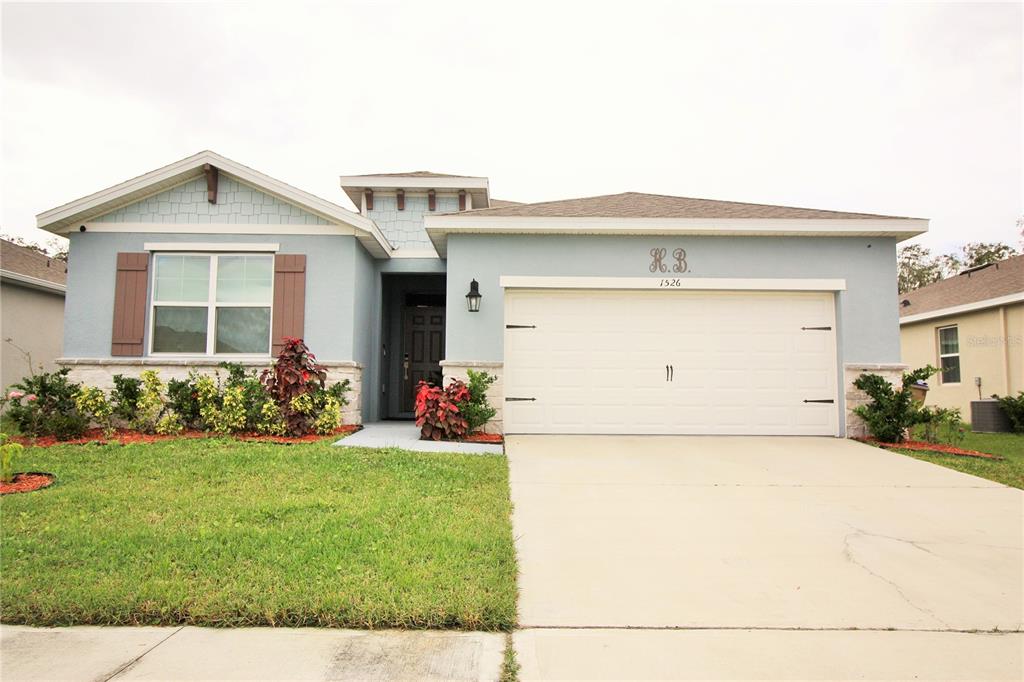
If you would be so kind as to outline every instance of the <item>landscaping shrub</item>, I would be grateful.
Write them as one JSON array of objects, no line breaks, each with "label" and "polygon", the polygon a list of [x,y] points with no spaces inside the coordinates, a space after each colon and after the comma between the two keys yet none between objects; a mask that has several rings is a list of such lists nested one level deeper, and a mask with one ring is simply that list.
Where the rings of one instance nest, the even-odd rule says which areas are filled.
[{"label": "landscaping shrub", "polygon": [[200,408],[192,373],[188,379],[170,379],[167,383],[167,396],[170,409],[178,416],[184,428],[200,428]]},{"label": "landscaping shrub", "polygon": [[966,437],[959,409],[953,408],[931,407],[920,408],[916,422],[922,425],[921,436],[923,440],[932,443],[944,442],[954,445],[960,445]]},{"label": "landscaping shrub", "polygon": [[285,344],[273,367],[263,371],[260,380],[280,412],[286,434],[294,436],[304,436],[314,431],[315,419],[311,403],[308,411],[303,411],[307,404],[302,397],[326,389],[326,369],[317,364],[315,356],[300,338],[285,338]]},{"label": "landscaping shrub", "polygon": [[1002,409],[1011,423],[1014,432],[1019,433],[1024,433],[1024,391],[1021,391],[1016,397],[1008,395],[1001,397],[997,395],[991,396],[999,402]]},{"label": "landscaping shrub", "polygon": [[142,380],[118,374],[113,376],[114,387],[111,393],[110,401],[113,407],[113,415],[125,422],[129,422],[134,418],[138,402],[142,392]]},{"label": "landscaping shrub", "polygon": [[901,387],[897,390],[884,378],[875,374],[861,374],[853,385],[866,393],[873,399],[870,404],[856,407],[852,412],[864,420],[872,436],[882,442],[897,443],[904,440],[908,428],[921,422],[921,408],[913,402],[910,387],[918,381],[923,381],[940,370],[931,365],[903,374]]},{"label": "landscaping shrub", "polygon": [[487,402],[487,390],[498,378],[485,372],[478,372],[470,368],[467,373],[469,381],[468,386],[469,398],[458,403],[459,412],[466,418],[469,433],[475,431],[495,416],[496,410]]},{"label": "landscaping shrub", "polygon": [[468,433],[468,422],[458,406],[470,399],[469,390],[463,381],[454,380],[445,388],[431,385],[425,381],[420,381],[417,387],[415,402],[416,425],[421,428],[421,438],[428,440],[461,440]]},{"label": "landscaping shrub", "polygon": [[65,440],[81,436],[88,426],[89,418],[78,411],[75,400],[82,385],[68,380],[69,368],[63,368],[51,373],[44,372],[24,378],[21,382],[14,384],[3,400],[7,405],[7,413],[23,434],[31,436],[53,436],[61,440]]},{"label": "landscaping shrub", "polygon": [[0,480],[4,483],[12,483],[14,476],[14,466],[15,458],[23,448],[22,444],[6,442],[8,438],[6,434],[0,433]]},{"label": "landscaping shrub", "polygon": [[106,397],[102,390],[96,387],[82,387],[76,396],[75,401],[76,409],[103,429],[105,435],[110,436],[114,430],[112,424],[113,407]]}]

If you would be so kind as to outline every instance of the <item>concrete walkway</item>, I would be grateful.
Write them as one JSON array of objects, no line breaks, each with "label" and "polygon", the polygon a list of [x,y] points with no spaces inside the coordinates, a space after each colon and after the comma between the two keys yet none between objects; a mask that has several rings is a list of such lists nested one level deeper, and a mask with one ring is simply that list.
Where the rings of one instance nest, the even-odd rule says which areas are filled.
[{"label": "concrete walkway", "polygon": [[372,422],[365,425],[363,429],[336,442],[335,446],[342,447],[390,448],[400,448],[406,450],[421,452],[449,452],[479,454],[501,454],[505,451],[501,444],[473,443],[420,440],[420,432],[413,422],[403,421],[388,421],[386,422]]},{"label": "concrete walkway", "polygon": [[1024,492],[852,441],[818,438],[637,437],[519,437],[507,438],[520,583],[520,630],[514,637],[524,679],[847,679],[852,678],[1023,679]]},{"label": "concrete walkway", "polygon": [[95,682],[141,680],[461,680],[477,682],[498,680],[503,659],[505,635],[496,633],[420,631],[364,631],[321,629],[247,628],[239,629],[128,627],[31,628],[16,626],[0,626],[0,678],[5,682],[48,680]]}]

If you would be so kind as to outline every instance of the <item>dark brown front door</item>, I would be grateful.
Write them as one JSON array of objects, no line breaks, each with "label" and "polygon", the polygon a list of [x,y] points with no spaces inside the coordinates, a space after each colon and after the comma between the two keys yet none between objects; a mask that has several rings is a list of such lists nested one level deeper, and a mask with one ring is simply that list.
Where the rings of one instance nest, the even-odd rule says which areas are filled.
[{"label": "dark brown front door", "polygon": [[412,412],[414,408],[415,389],[419,381],[423,380],[440,385],[442,380],[442,375],[440,363],[444,353],[444,343],[445,309],[441,307],[415,307],[405,309],[403,320],[403,354],[401,360],[402,392],[402,411]]}]

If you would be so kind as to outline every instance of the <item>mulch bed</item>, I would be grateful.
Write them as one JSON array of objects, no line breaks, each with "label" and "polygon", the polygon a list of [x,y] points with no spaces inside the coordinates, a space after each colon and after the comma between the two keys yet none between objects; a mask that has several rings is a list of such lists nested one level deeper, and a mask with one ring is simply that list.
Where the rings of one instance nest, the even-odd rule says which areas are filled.
[{"label": "mulch bed", "polygon": [[55,481],[55,477],[51,474],[38,472],[27,472],[15,474],[11,483],[6,483],[0,482],[0,495],[35,491],[50,486]]},{"label": "mulch bed", "polygon": [[869,444],[888,449],[897,449],[963,456],[999,460],[1005,459],[999,456],[974,450],[969,450],[946,444],[921,441],[908,440],[901,443],[888,443],[869,438],[867,439],[858,439]]},{"label": "mulch bed", "polygon": [[501,434],[481,433],[468,434],[464,439],[465,442],[476,443],[499,444],[503,444],[503,437]]},{"label": "mulch bed", "polygon": [[[119,429],[109,438],[105,436],[102,429],[90,429],[80,438],[61,441],[52,436],[35,438],[24,436],[15,437],[10,440],[26,446],[43,447],[50,447],[58,445],[115,444],[123,445],[152,443],[182,438],[203,438],[224,437],[223,435],[200,431],[186,431],[173,435],[145,434],[125,429]],[[350,434],[361,429],[361,425],[345,425],[328,435],[311,434],[301,437],[276,436],[260,434],[234,434],[235,439],[251,442],[265,442],[281,444],[309,443]]]}]

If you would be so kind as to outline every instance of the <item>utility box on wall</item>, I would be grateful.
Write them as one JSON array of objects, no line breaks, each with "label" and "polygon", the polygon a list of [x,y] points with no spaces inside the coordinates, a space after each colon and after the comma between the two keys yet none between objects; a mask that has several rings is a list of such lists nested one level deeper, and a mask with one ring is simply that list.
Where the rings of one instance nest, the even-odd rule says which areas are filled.
[{"label": "utility box on wall", "polygon": [[982,400],[971,401],[971,422],[972,430],[976,432],[985,432],[994,433],[1011,432],[1013,427],[997,399]]}]

